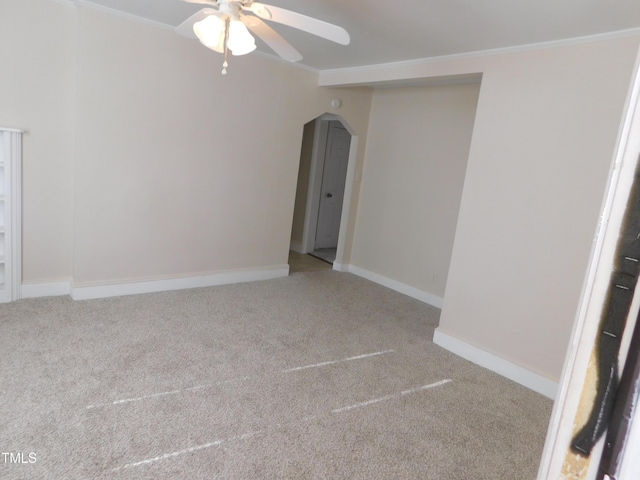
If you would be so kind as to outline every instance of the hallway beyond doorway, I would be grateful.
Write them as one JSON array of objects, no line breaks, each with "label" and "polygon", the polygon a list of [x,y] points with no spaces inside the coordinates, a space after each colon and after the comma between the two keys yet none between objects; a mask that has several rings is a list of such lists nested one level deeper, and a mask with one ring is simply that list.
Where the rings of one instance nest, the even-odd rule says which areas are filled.
[{"label": "hallway beyond doorway", "polygon": [[318,248],[308,254],[327,262],[333,264],[336,258],[337,247],[333,247],[331,248]]},{"label": "hallway beyond doorway", "polygon": [[331,264],[307,254],[301,254],[291,250],[290,249],[288,261],[290,268],[289,273],[304,272],[331,270],[332,268]]}]

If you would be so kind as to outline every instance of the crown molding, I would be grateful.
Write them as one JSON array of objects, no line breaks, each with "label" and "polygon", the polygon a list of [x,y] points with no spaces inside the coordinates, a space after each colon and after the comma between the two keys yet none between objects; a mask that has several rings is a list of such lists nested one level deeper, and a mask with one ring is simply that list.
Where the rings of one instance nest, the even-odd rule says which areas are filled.
[{"label": "crown molding", "polygon": [[[364,74],[383,70],[408,68],[448,61],[470,59],[562,47],[611,40],[633,36],[640,36],[640,27],[635,28],[585,36],[500,48],[483,50],[447,55],[420,58],[401,61],[331,69],[318,69],[302,63],[284,61],[278,56],[270,53],[255,51],[253,55],[259,55],[318,75],[318,86],[334,86],[347,85],[338,81],[332,81],[331,77],[342,78],[351,74]],[[108,7],[96,4],[86,0],[51,0],[57,3],[71,7],[80,6],[159,28],[167,30],[174,30],[174,26]],[[373,82],[360,84],[374,86],[386,82]],[[350,84],[347,84],[354,87],[358,84]]]},{"label": "crown molding", "polygon": [[[335,76],[342,78],[347,75],[356,74],[360,76],[364,73],[424,66],[448,61],[472,59],[539,50],[606,41],[635,36],[640,36],[640,28],[629,29],[586,36],[507,47],[431,57],[413,59],[402,61],[341,68],[319,70],[319,86],[337,86],[341,84],[330,81],[330,77]],[[371,82],[371,86],[379,82]]]}]

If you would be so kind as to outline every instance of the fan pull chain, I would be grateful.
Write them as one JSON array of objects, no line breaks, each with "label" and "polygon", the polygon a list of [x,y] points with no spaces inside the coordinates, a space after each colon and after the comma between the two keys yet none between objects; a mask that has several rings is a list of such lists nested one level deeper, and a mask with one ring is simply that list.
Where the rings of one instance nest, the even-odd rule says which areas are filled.
[{"label": "fan pull chain", "polygon": [[230,22],[229,18],[225,18],[225,26],[224,49],[224,57],[223,68],[221,72],[222,76],[227,74],[228,61],[227,63],[228,53],[228,46],[229,30]]}]

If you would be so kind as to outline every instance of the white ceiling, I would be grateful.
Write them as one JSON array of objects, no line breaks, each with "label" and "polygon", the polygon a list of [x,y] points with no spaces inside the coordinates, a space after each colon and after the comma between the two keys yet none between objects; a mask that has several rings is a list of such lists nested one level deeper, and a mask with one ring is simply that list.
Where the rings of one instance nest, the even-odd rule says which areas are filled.
[{"label": "white ceiling", "polygon": [[[317,70],[351,67],[515,47],[546,42],[552,42],[634,29],[640,35],[640,0],[306,0],[266,0],[266,3],[288,9],[342,26],[351,34],[351,45],[342,46],[286,26],[269,23],[276,30],[301,52],[304,58],[300,63]],[[81,0],[77,3],[99,5],[174,27],[204,6],[177,0]],[[267,47],[259,43],[259,50],[272,53]]]}]

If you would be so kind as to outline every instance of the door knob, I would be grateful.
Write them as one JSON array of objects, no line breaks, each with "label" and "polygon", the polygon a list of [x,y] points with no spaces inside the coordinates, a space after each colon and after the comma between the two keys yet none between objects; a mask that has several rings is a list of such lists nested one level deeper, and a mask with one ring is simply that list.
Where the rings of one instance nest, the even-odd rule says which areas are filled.
[{"label": "door knob", "polygon": [[333,195],[331,193],[327,193],[326,196],[328,198],[332,198]]}]

